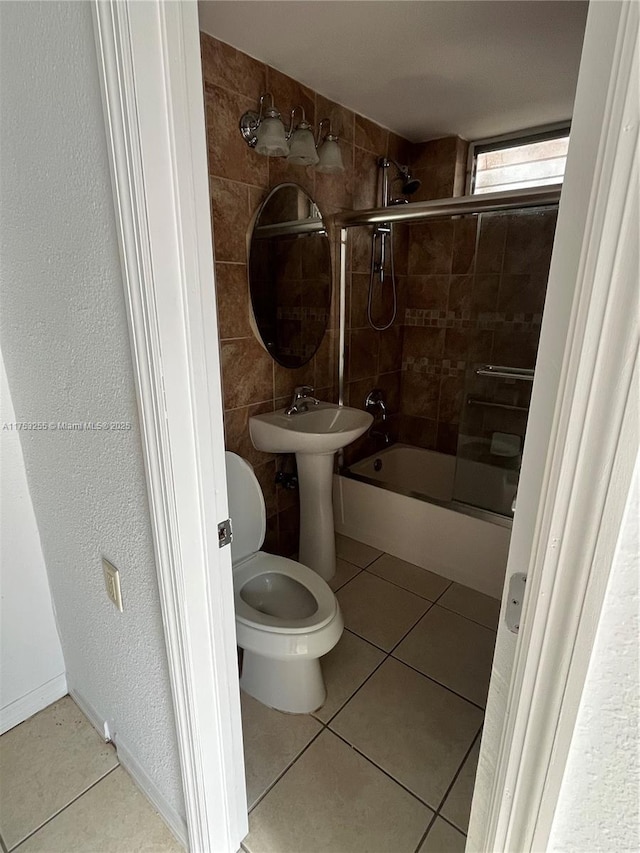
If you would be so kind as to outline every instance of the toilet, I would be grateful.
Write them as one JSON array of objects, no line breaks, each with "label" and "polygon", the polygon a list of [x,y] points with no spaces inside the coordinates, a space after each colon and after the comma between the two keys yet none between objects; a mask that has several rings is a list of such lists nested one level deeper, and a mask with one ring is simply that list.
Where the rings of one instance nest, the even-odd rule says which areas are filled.
[{"label": "toilet", "polygon": [[228,497],[233,536],[231,546],[237,643],[244,651],[240,684],[243,690],[267,706],[289,713],[308,713],[321,707],[327,696],[320,665],[320,658],[335,646],[343,633],[343,618],[336,598],[329,586],[317,573],[296,561],[260,551],[266,533],[266,511],[261,488],[251,466],[239,455],[226,451]]}]

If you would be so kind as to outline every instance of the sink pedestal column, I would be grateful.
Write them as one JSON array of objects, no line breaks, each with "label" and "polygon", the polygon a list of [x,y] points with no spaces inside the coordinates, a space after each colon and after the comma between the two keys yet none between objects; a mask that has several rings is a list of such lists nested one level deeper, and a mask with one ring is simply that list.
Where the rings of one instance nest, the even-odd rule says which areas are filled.
[{"label": "sink pedestal column", "polygon": [[299,562],[314,570],[325,580],[333,578],[336,568],[332,488],[334,461],[334,452],[324,454],[296,453],[300,502],[300,521]]}]

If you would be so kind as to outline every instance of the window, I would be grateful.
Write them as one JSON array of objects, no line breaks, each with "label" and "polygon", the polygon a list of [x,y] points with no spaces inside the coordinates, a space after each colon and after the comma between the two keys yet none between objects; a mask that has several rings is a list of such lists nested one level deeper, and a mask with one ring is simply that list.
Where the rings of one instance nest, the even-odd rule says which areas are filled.
[{"label": "window", "polygon": [[470,152],[471,166],[471,194],[480,194],[563,183],[564,174],[569,138],[569,129],[564,125],[561,129],[541,133],[504,137],[472,143]]}]

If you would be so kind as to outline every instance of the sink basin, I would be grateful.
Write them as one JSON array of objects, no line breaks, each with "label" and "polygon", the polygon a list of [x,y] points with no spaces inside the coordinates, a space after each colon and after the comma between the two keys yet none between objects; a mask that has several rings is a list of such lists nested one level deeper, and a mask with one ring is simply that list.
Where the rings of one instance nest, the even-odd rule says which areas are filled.
[{"label": "sink basin", "polygon": [[286,416],[284,409],[271,413],[249,417],[249,429],[252,442],[256,449],[274,453],[295,453],[299,485],[300,511],[299,561],[315,571],[327,581],[335,575],[336,566],[332,492],[334,453],[360,437],[371,425],[373,418],[371,414],[358,409],[321,402],[314,406],[311,402],[307,411]]},{"label": "sink basin", "polygon": [[354,441],[368,429],[373,420],[372,415],[363,410],[322,402],[317,405],[309,404],[309,411],[286,415],[283,410],[254,416],[249,419],[250,436],[256,449],[268,452],[306,454],[331,454]]}]

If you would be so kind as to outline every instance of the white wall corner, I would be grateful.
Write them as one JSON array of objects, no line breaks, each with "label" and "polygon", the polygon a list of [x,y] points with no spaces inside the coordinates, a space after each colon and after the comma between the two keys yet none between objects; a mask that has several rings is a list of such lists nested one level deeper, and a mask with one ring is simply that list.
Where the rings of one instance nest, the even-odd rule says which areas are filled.
[{"label": "white wall corner", "polygon": [[66,676],[63,672],[23,696],[0,709],[0,735],[18,725],[53,703],[57,701],[68,693]]},{"label": "white wall corner", "polygon": [[110,725],[98,712],[95,708],[75,686],[69,683],[68,686],[68,693],[97,732],[106,741],[112,741],[113,724]]},{"label": "white wall corner", "polygon": [[2,534],[0,551],[0,734],[23,722],[67,693],[65,666],[41,543],[26,472],[20,435],[15,426],[21,421],[16,415],[3,357],[0,352],[0,468],[2,475],[0,486],[0,498]]}]

